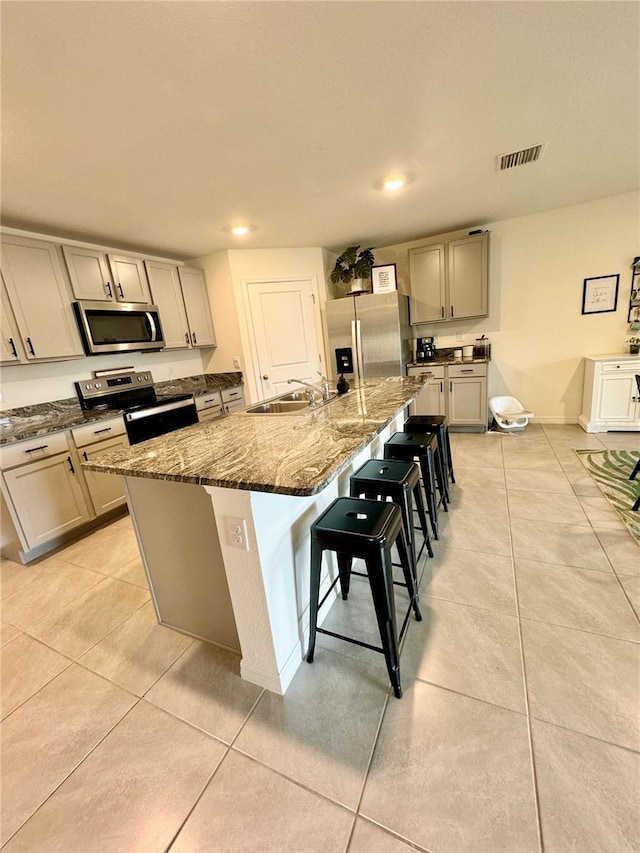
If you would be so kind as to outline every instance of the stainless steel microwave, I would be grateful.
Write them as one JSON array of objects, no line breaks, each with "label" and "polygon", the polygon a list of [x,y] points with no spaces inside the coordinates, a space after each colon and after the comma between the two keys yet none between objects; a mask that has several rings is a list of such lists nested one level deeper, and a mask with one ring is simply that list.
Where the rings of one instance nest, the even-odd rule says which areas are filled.
[{"label": "stainless steel microwave", "polygon": [[145,350],[159,350],[165,346],[158,306],[135,303],[111,303],[99,301],[78,301],[73,304],[85,351],[89,355]]}]

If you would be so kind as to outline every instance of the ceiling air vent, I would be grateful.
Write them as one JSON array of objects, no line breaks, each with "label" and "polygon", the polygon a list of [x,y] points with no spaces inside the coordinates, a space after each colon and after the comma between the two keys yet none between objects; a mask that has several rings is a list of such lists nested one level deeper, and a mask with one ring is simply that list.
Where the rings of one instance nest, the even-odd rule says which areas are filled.
[{"label": "ceiling air vent", "polygon": [[498,170],[502,171],[520,166],[537,161],[541,156],[544,146],[542,143],[522,150],[505,154],[499,155],[497,159]]}]

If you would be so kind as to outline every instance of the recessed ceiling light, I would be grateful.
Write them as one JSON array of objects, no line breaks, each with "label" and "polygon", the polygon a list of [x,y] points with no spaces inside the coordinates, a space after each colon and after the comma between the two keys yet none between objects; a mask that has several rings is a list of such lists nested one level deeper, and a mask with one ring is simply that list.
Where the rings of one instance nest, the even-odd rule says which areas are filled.
[{"label": "recessed ceiling light", "polygon": [[394,176],[383,180],[383,189],[389,191],[393,191],[397,190],[401,188],[405,185],[406,181],[405,177],[398,176]]},{"label": "recessed ceiling light", "polygon": [[255,230],[255,226],[251,225],[237,224],[239,225],[232,225],[226,226],[224,230],[236,236],[244,236],[251,232]]}]

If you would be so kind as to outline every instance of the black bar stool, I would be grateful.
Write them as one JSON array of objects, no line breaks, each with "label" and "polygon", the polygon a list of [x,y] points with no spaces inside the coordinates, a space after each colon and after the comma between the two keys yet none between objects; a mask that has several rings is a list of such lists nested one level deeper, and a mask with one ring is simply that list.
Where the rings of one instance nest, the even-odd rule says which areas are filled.
[{"label": "black bar stool", "polygon": [[448,481],[455,483],[447,417],[443,415],[411,415],[406,420],[403,428],[405,432],[416,432],[434,433],[437,437],[443,467],[447,476],[446,480],[447,486],[447,502],[451,502]]},{"label": "black bar stool", "polygon": [[[419,468],[415,463],[397,460],[385,460],[371,459],[364,463],[350,478],[350,497],[364,497],[370,499],[389,498],[400,507],[404,525],[405,535],[409,543],[416,585],[418,584],[417,565],[423,549],[426,545],[429,556],[434,557],[429,536],[421,489]],[[412,495],[414,499],[421,527],[414,528],[413,518]],[[416,545],[415,529],[421,530],[423,535],[423,544],[419,550]]]},{"label": "black bar stool", "polygon": [[447,507],[444,489],[444,477],[437,442],[437,438],[434,434],[395,432],[384,445],[384,458],[408,461],[418,459],[431,525],[435,539],[439,539],[436,485],[437,479],[443,508],[447,511]]},{"label": "black bar stool", "polygon": [[[306,658],[309,663],[313,662],[317,632],[322,633],[384,654],[390,680],[396,697],[402,698],[399,664],[399,644],[406,630],[412,608],[417,622],[422,620],[399,506],[393,503],[352,498],[338,498],[311,524],[311,567],[309,646]],[[349,597],[352,558],[362,558],[365,562],[381,640],[382,648],[317,627],[318,611],[339,580],[343,601]],[[391,546],[396,543],[410,600],[399,636],[396,623],[391,556]],[[323,598],[319,600],[322,554],[326,549],[337,553],[339,574]]]}]

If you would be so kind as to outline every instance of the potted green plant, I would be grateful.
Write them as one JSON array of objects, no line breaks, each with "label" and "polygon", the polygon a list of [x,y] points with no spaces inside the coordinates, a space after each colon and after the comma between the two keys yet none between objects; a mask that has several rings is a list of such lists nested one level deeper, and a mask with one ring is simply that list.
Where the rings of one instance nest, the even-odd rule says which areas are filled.
[{"label": "potted green plant", "polygon": [[629,350],[630,354],[636,354],[640,353],[640,337],[632,337],[628,340],[629,346]]},{"label": "potted green plant", "polygon": [[336,261],[335,266],[329,278],[333,284],[343,283],[351,286],[351,290],[358,291],[365,290],[365,281],[371,278],[371,268],[374,264],[373,246],[361,250],[359,245],[346,248]]}]

